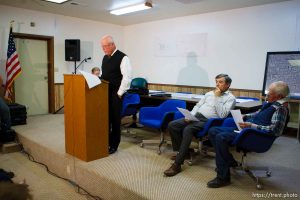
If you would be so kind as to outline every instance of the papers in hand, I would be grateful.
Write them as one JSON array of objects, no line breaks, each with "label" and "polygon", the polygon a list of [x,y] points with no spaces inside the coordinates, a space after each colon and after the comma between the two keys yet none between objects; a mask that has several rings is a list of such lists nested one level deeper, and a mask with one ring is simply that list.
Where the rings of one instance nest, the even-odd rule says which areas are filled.
[{"label": "papers in hand", "polygon": [[190,111],[182,108],[177,107],[178,110],[184,115],[185,119],[186,119],[190,121],[199,121],[195,116],[190,113]]},{"label": "papers in hand", "polygon": [[238,123],[240,123],[244,122],[243,119],[242,115],[240,110],[232,110],[230,111],[231,113],[233,118],[236,125],[237,126],[239,131],[243,130],[242,129],[239,125]]},{"label": "papers in hand", "polygon": [[88,85],[89,89],[90,89],[100,84],[101,84],[101,80],[97,76],[87,72],[85,72],[81,70],[78,71],[84,76],[84,77]]}]

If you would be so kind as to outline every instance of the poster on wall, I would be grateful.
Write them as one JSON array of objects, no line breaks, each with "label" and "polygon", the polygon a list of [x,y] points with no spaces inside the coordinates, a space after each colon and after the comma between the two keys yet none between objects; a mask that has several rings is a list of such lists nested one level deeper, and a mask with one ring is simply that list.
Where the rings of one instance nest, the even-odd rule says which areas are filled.
[{"label": "poster on wall", "polygon": [[282,81],[286,82],[289,86],[290,90],[290,94],[291,98],[300,98],[300,51],[288,51],[284,52],[268,52],[267,54],[265,70],[264,82],[263,87],[262,94],[264,97],[267,93],[268,86],[273,82],[278,81]]}]

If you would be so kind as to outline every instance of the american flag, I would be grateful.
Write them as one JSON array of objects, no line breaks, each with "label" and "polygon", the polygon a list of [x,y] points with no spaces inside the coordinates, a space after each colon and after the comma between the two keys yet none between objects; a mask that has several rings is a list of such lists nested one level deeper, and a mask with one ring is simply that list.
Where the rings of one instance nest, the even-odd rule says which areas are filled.
[{"label": "american flag", "polygon": [[5,92],[5,96],[10,102],[12,98],[12,90],[13,82],[17,76],[21,73],[21,66],[19,61],[18,56],[13,38],[12,30],[12,26],[10,29],[8,44],[7,56],[6,67],[6,79]]}]

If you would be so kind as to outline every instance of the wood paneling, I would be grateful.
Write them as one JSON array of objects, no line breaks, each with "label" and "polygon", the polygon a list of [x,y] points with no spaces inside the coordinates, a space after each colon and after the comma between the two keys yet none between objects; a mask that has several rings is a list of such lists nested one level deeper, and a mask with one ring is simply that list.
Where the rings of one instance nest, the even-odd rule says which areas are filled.
[{"label": "wood paneling", "polygon": [[[185,86],[177,85],[161,84],[157,84],[149,83],[148,86],[150,90],[161,90],[171,92],[191,92],[195,94],[203,94],[214,89],[215,88],[209,87]],[[64,104],[64,88],[63,83],[56,83],[54,89],[55,87],[55,111],[56,111],[61,108]],[[234,89],[230,89],[231,92],[236,96],[245,96],[252,97],[261,98],[261,91],[257,90],[250,90]]]}]

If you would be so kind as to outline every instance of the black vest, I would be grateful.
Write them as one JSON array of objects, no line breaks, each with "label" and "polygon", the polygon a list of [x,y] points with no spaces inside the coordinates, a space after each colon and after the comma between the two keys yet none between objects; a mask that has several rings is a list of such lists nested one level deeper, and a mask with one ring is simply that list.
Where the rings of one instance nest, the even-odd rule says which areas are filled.
[{"label": "black vest", "polygon": [[110,85],[111,86],[117,89],[119,88],[122,80],[123,76],[120,69],[120,65],[124,56],[126,56],[127,55],[118,50],[113,54],[114,55],[110,57],[106,55],[103,57],[102,64],[102,72],[101,79],[103,79],[107,81],[109,81]]}]

